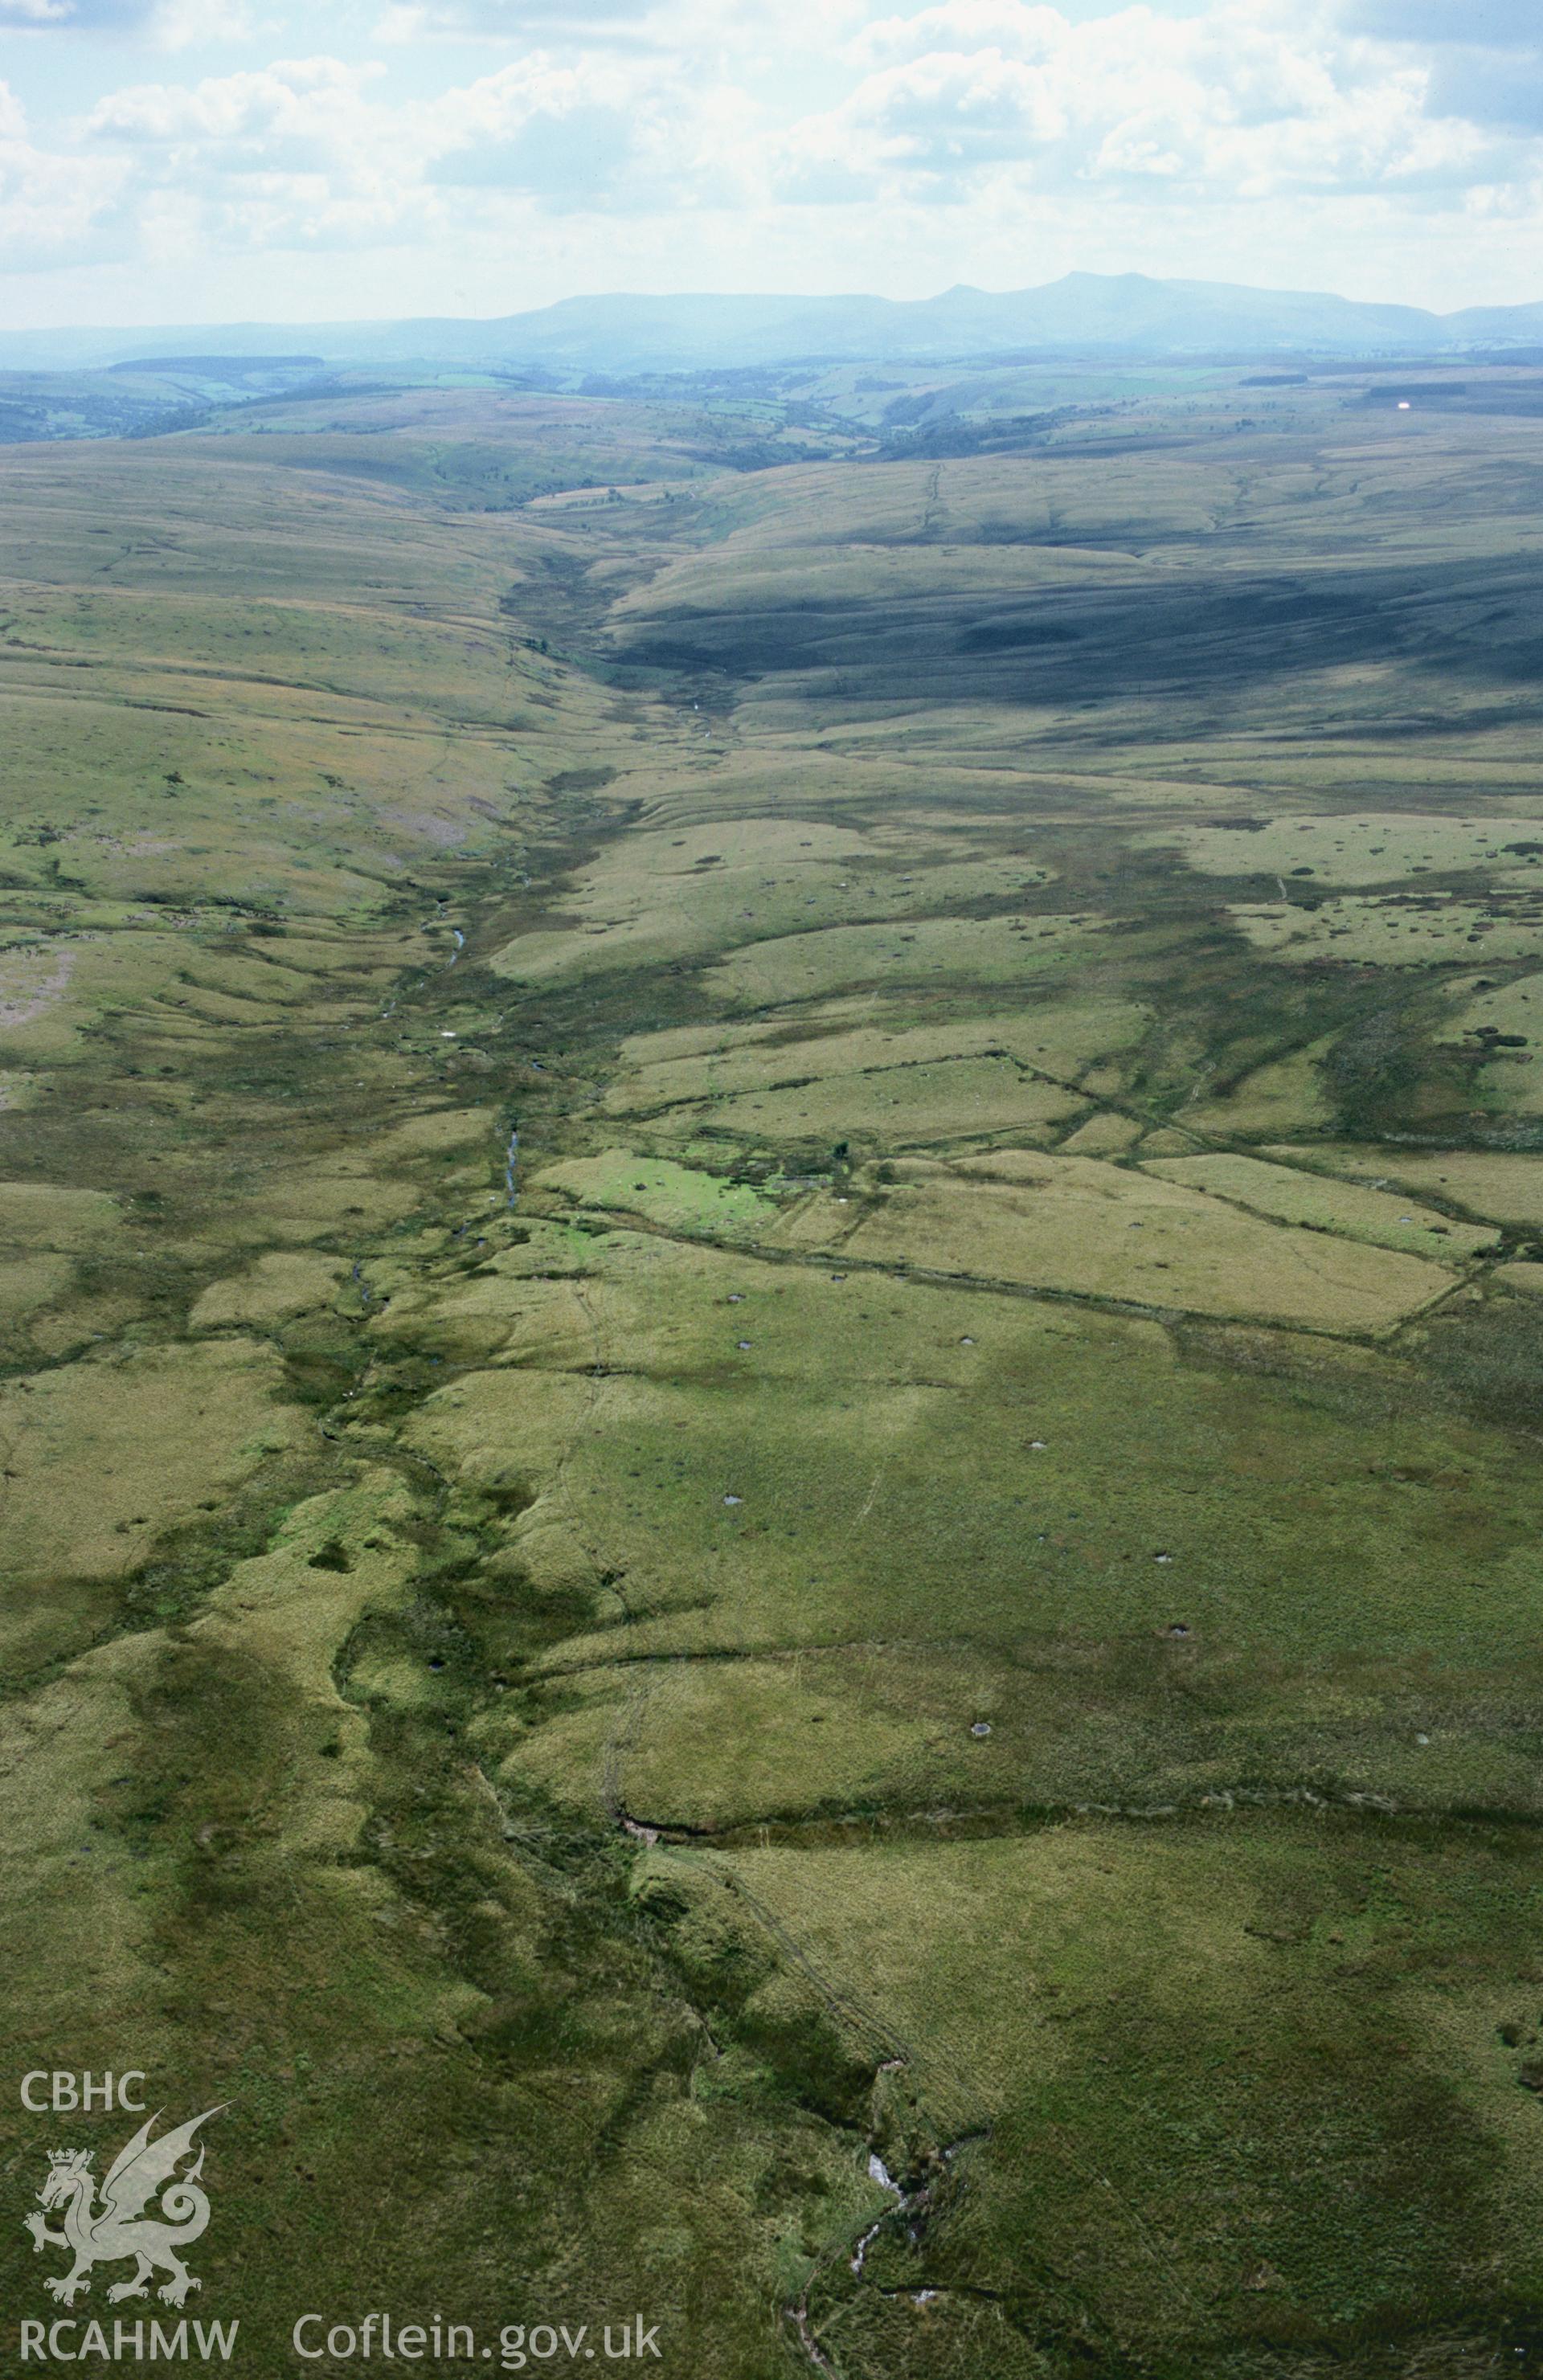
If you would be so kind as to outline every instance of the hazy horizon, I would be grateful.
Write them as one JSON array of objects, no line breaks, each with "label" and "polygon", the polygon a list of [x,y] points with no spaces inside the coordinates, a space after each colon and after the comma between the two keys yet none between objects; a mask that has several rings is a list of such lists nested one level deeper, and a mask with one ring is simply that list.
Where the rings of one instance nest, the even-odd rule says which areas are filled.
[{"label": "hazy horizon", "polygon": [[[1115,282],[1127,279],[1245,290],[1262,296],[1309,297],[1360,305],[1406,305],[1414,302],[1367,294],[1359,296],[1321,284],[1311,286],[1257,281],[1225,282],[1207,276],[1146,274],[1135,269],[1094,273],[1075,265],[1048,282],[991,286],[961,280],[897,298],[880,289],[802,290],[783,285],[761,288],[574,288],[529,307],[514,306],[500,310],[436,309],[376,312],[341,309],[335,313],[226,316],[172,322],[164,319],[68,324],[51,322],[23,327],[41,334],[69,330],[112,332],[243,328],[296,329],[362,328],[428,321],[467,325],[493,324],[565,305],[612,303],[639,305],[738,299],[779,303],[848,301],[924,306],[960,292],[988,298],[1007,298],[1080,278]],[[1441,320],[1473,310],[1469,306],[1417,308]],[[1543,296],[1525,291],[1513,299],[1494,301],[1500,306],[1543,304]]]}]

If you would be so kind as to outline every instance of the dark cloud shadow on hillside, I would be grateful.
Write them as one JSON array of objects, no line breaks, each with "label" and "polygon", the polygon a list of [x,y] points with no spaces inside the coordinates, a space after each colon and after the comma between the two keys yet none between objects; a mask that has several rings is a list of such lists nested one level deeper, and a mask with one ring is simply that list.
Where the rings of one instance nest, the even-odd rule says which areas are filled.
[{"label": "dark cloud shadow on hillside", "polygon": [[1166,583],[992,596],[962,601],[957,589],[883,601],[809,601],[743,611],[657,617],[612,642],[614,660],[639,670],[711,670],[743,681],[787,674],[836,674],[853,701],[1063,705],[1139,695],[1233,698],[1303,674],[1391,662],[1420,672],[1437,699],[1444,677],[1467,698],[1477,687],[1543,690],[1543,559],[1521,554],[1499,563],[1477,558],[1444,568],[1333,569],[1280,577],[1217,574]]}]

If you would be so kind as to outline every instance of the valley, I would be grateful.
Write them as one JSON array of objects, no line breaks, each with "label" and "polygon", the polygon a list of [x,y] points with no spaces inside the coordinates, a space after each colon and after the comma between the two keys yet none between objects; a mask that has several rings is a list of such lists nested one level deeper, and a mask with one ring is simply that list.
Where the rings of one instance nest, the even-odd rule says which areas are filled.
[{"label": "valley", "polygon": [[[1455,407],[1393,413],[1319,389],[1134,395],[1005,451],[908,455],[768,409],[753,452],[740,416],[638,397],[384,389],[160,436],[1,447],[0,1450],[6,1907],[17,2028],[42,2067],[141,2066],[212,2125],[208,2298],[275,2372],[304,2310],[504,2324],[658,2321],[667,2372],[884,2380],[1278,2380],[1532,2368],[1542,2251],[1543,1139],[1540,427],[1476,367]],[[13,2224],[1,2260],[15,2297],[38,2295],[31,2245]],[[32,2188],[33,2133],[11,2110],[0,2155]]]}]

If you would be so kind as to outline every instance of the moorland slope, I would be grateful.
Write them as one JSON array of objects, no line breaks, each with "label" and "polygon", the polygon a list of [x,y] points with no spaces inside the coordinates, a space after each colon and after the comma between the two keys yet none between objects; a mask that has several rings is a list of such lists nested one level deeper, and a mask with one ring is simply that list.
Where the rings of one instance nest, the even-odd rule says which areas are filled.
[{"label": "moorland slope", "polygon": [[[643,2310],[679,2374],[903,2375],[1478,2374],[1535,2351],[1543,2181],[1539,1750],[1543,902],[1534,423],[1347,412],[1308,394],[1272,429],[1223,408],[1074,434],[1054,454],[716,469],[665,408],[565,406],[560,438],[619,487],[556,502],[547,400],[320,419],[308,431],[7,452],[1,688],[10,763],[0,837],[0,1311],[5,1337],[6,1908],[30,2065],[146,2068],[178,2111],[221,2102],[204,2296],[276,2370],[298,2312],[592,2325]],[[4,2153],[21,2187],[58,2130],[12,2111]],[[20,2233],[6,2249],[12,2305],[46,2304]]]}]

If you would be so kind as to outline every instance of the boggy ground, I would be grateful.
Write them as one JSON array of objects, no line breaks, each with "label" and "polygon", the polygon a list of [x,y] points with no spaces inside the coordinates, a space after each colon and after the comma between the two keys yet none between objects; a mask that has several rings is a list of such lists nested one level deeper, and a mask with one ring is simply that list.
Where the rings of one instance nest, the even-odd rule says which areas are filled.
[{"label": "boggy ground", "polygon": [[[1306,407],[1271,435],[1216,420],[1145,452],[805,465],[681,480],[678,451],[638,407],[627,503],[447,511],[541,480],[542,414],[441,412],[423,458],[376,402],[354,441],[335,412],[271,458],[237,436],[7,455],[0,1031],[7,1914],[20,2068],[145,2067],[172,2118],[214,2103],[200,2314],[240,2317],[252,2370],[286,2370],[296,2314],[599,2324],[643,2311],[680,2375],[1449,2374],[1529,2368],[1543,2269],[1543,1905],[1538,1845],[1543,1156],[1525,1002],[1542,984],[1531,421],[1401,422]],[[130,2123],[13,2113],[7,2303],[51,2311],[20,2218],[59,2140],[115,2154]]]}]

